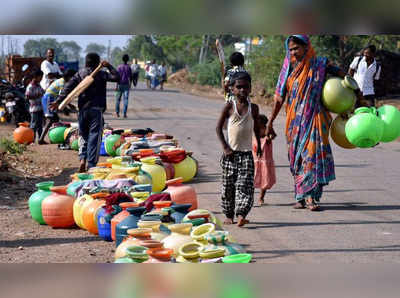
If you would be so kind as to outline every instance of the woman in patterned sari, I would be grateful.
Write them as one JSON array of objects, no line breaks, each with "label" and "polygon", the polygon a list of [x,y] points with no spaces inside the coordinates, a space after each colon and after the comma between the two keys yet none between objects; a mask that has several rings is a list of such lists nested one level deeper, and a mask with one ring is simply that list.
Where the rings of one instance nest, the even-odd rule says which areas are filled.
[{"label": "woman in patterned sari", "polygon": [[329,130],[332,119],[330,114],[324,107],[321,100],[322,90],[327,73],[341,77],[345,77],[346,73],[334,66],[325,57],[317,57],[307,36],[301,35],[292,35],[286,41],[286,47],[287,53],[279,77],[275,94],[273,111],[267,126],[267,134],[271,139],[276,136],[273,127],[273,123],[286,99],[286,133],[288,148],[288,155],[291,172],[294,178],[294,187],[296,204],[294,205],[295,209],[307,208],[312,211],[321,210],[318,204],[323,192],[323,187],[335,178],[334,162],[331,148],[329,142]]}]

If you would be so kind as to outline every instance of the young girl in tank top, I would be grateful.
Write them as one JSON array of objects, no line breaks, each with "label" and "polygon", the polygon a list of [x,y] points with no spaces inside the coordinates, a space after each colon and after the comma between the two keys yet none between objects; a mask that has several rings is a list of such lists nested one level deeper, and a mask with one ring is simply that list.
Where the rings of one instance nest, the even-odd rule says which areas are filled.
[{"label": "young girl in tank top", "polygon": [[272,142],[266,135],[266,126],[269,119],[264,115],[259,115],[258,121],[260,130],[261,148],[262,153],[260,157],[257,154],[257,142],[256,138],[253,138],[253,154],[255,166],[254,187],[261,189],[259,200],[260,207],[264,202],[264,198],[267,190],[271,188],[276,183],[276,179],[275,168],[273,157]]},{"label": "young girl in tank top", "polygon": [[[220,162],[222,169],[222,208],[226,218],[224,224],[234,224],[235,214],[237,218],[237,225],[241,227],[249,222],[246,218],[252,207],[254,202],[254,162],[252,152],[252,136],[254,131],[257,144],[257,155],[261,157],[261,149],[258,125],[259,109],[257,105],[250,102],[249,97],[251,89],[251,76],[246,72],[236,72],[230,79],[231,89],[234,95],[234,99],[226,103],[219,119],[217,127],[217,135],[223,147],[223,155]],[[223,132],[223,124],[228,119],[228,137],[226,141]]]}]

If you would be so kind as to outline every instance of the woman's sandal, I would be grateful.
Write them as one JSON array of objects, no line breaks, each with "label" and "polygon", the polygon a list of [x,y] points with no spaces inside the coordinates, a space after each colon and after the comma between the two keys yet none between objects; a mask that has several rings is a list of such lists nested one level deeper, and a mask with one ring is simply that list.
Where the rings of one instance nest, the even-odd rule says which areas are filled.
[{"label": "woman's sandal", "polygon": [[303,199],[302,201],[300,201],[296,203],[295,204],[293,207],[293,209],[305,209],[306,207],[305,208],[305,203]]},{"label": "woman's sandal", "polygon": [[307,209],[309,209],[311,211],[319,211],[321,210],[320,206],[316,203],[315,202],[312,198],[310,198],[306,200],[306,205]]}]

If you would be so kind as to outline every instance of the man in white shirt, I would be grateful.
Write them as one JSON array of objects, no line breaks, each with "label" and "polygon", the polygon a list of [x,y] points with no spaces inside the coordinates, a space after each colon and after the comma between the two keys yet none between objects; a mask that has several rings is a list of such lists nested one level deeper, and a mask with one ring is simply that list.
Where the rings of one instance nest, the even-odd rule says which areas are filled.
[{"label": "man in white shirt", "polygon": [[41,70],[43,73],[43,77],[40,83],[40,84],[43,89],[44,90],[48,90],[47,89],[54,80],[59,78],[63,75],[58,65],[54,60],[54,49],[50,48],[48,48],[46,54],[46,60],[43,61],[41,65]]},{"label": "man in white shirt", "polygon": [[149,75],[151,79],[151,89],[154,90],[158,85],[159,84],[158,79],[158,65],[157,65],[155,60],[153,60],[149,68]]},{"label": "man in white shirt", "polygon": [[375,98],[374,81],[379,80],[381,71],[381,67],[375,59],[376,49],[375,45],[368,45],[363,51],[361,56],[355,57],[349,68],[349,73],[357,82],[362,93],[364,97],[369,103],[370,106],[375,106]]}]

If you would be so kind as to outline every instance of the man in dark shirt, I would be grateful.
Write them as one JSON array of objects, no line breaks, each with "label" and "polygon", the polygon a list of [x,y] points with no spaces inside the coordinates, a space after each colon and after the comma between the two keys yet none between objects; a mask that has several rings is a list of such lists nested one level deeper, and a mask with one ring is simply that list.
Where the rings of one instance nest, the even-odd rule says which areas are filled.
[{"label": "man in dark shirt", "polygon": [[117,69],[118,72],[120,76],[120,81],[117,85],[116,100],[116,104],[115,111],[118,118],[120,115],[120,104],[121,96],[123,96],[123,101],[124,105],[123,112],[123,117],[127,119],[127,114],[129,99],[129,93],[132,76],[131,68],[127,63],[129,60],[129,56],[125,53],[122,58],[123,62],[123,64],[119,65]]},{"label": "man in dark shirt", "polygon": [[[102,71],[98,72],[94,77],[94,81],[83,93],[79,95],[78,101],[79,113],[78,117],[80,138],[79,145],[79,149],[80,167],[79,172],[83,172],[97,165],[102,137],[103,126],[104,122],[103,117],[103,113],[106,109],[106,86],[108,81],[119,83],[120,77],[116,69],[106,61],[101,61],[102,66],[107,68],[110,72]],[[57,109],[59,105],[75,87],[99,65],[100,61],[99,55],[95,53],[88,53],[86,56],[85,67],[75,74],[73,78],[66,84],[55,102],[51,106],[52,109]],[[88,164],[86,169],[86,161]]]}]

